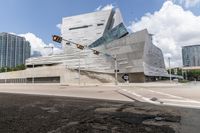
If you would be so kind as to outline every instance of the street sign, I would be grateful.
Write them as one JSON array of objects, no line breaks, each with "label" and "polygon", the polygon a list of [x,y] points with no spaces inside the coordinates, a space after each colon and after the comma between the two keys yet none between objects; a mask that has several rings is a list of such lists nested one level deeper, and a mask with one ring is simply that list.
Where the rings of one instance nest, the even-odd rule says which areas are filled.
[{"label": "street sign", "polygon": [[128,81],[129,79],[129,78],[128,74],[124,74],[122,77],[123,80]]},{"label": "street sign", "polygon": [[99,55],[100,52],[95,50],[93,50],[93,53],[97,55]]}]

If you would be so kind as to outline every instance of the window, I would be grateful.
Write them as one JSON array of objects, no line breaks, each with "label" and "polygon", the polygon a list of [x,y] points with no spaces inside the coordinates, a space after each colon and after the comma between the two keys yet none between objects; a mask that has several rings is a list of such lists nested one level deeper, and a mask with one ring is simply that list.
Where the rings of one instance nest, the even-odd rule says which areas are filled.
[{"label": "window", "polygon": [[99,24],[96,25],[98,26],[103,26],[104,24],[103,23],[99,23]]},{"label": "window", "polygon": [[90,45],[88,46],[91,48],[93,48],[99,46],[103,44],[106,44],[116,39],[118,39],[128,34],[128,32],[123,24],[124,23],[121,23],[109,31],[105,33],[105,34]]},{"label": "window", "polygon": [[69,28],[69,30],[73,30],[78,29],[87,28],[93,25],[85,25],[83,26],[75,27]]}]

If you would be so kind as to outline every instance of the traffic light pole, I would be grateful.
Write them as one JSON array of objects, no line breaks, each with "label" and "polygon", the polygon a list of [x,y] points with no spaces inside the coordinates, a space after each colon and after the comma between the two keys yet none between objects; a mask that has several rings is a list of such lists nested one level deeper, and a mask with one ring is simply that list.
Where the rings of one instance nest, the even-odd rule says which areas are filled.
[{"label": "traffic light pole", "polygon": [[[118,85],[118,76],[117,78],[118,74],[118,69],[117,62],[117,58],[116,54],[113,58],[113,56],[103,52],[95,50],[91,48],[87,48],[91,50],[92,50],[94,54],[99,55],[101,53],[105,55],[108,55],[114,59],[114,63],[115,67],[114,65],[115,69],[114,67],[115,71],[114,69],[115,75],[115,85]],[[59,43],[63,42],[61,41],[63,40],[70,44],[71,43],[76,45],[77,47],[78,48],[82,50],[84,49],[84,46],[74,42],[68,40],[61,37],[57,35],[53,35],[53,41],[55,41]],[[79,77],[79,87],[80,85],[80,50],[79,53],[79,69],[78,67],[79,71],[78,69]]]},{"label": "traffic light pole", "polygon": [[79,71],[78,69],[79,75],[79,87],[80,85],[80,49],[79,52]]},{"label": "traffic light pole", "polygon": [[118,70],[117,64],[117,60],[116,56],[117,58],[116,54],[114,58],[115,64],[114,62],[115,66],[115,85],[118,85],[118,76],[117,78],[118,74],[117,70]]}]

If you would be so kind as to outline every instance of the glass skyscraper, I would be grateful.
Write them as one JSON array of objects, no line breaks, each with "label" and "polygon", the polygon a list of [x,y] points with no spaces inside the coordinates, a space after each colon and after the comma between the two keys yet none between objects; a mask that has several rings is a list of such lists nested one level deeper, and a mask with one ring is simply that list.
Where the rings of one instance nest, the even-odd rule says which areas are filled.
[{"label": "glass skyscraper", "polygon": [[182,50],[183,66],[186,67],[196,66],[200,66],[200,45],[193,45],[191,46],[184,46],[182,49]]},{"label": "glass skyscraper", "polygon": [[30,49],[31,51],[30,43],[27,41],[26,41],[24,37],[22,37],[7,33],[3,32],[4,33],[0,33],[0,68],[3,67],[16,67],[18,65],[25,64],[25,60],[30,57]]}]

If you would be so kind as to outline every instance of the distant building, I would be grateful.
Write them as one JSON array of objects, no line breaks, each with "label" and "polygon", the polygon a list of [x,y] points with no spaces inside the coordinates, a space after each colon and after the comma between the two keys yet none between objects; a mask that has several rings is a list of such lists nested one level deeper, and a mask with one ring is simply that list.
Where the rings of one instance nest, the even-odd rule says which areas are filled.
[{"label": "distant building", "polygon": [[185,67],[200,66],[200,45],[193,45],[189,46],[185,46],[182,48],[182,52],[183,66]]},{"label": "distant building", "polygon": [[24,37],[22,37],[2,32],[4,33],[0,33],[0,68],[5,67],[16,67],[18,65],[25,64],[25,60],[30,57],[30,48],[31,50],[30,43],[27,41],[26,41]]},{"label": "distant building", "polygon": [[32,55],[30,56],[33,57],[41,57],[43,55],[38,51],[33,51]]}]

